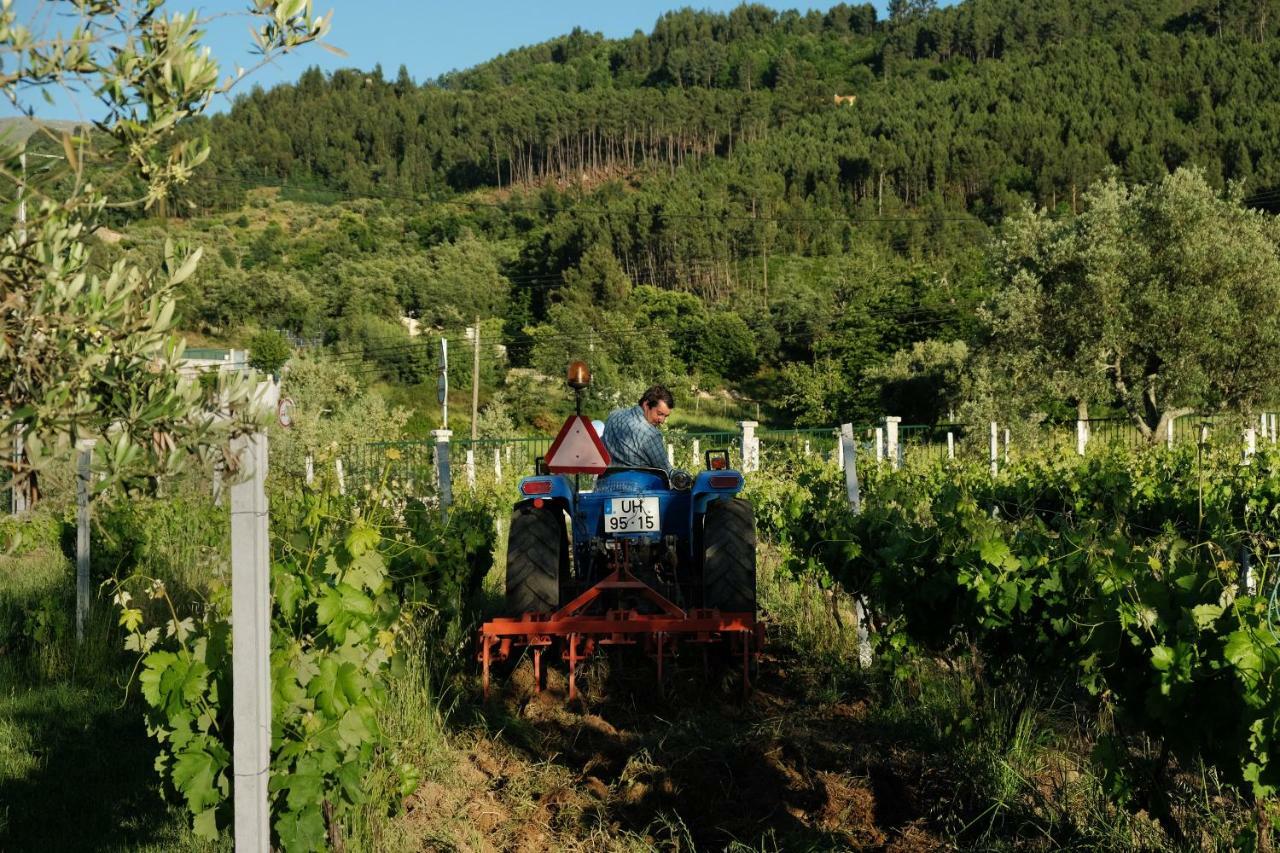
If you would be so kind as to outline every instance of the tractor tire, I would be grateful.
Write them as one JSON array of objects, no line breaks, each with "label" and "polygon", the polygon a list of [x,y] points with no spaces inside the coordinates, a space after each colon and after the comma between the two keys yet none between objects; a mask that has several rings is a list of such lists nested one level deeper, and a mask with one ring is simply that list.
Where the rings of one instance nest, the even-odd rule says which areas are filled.
[{"label": "tractor tire", "polygon": [[756,609],[756,532],[753,507],[746,500],[736,499],[718,500],[710,504],[705,515],[703,534],[703,577],[705,606],[725,612],[748,612],[754,614]]},{"label": "tractor tire", "polygon": [[563,513],[558,507],[539,509],[517,508],[512,515],[507,548],[506,583],[506,602],[508,616],[517,617],[527,612],[552,613],[559,607],[562,583],[568,579],[569,550]]}]

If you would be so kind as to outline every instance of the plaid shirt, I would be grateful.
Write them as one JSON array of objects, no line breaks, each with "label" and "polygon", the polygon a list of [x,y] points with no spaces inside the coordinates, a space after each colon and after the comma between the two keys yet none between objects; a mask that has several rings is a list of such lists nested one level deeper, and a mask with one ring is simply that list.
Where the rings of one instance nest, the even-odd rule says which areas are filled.
[{"label": "plaid shirt", "polygon": [[611,456],[611,465],[622,467],[648,467],[670,472],[670,465],[661,432],[645,419],[643,410],[639,404],[629,408],[616,410],[610,414],[605,424],[602,439]]}]

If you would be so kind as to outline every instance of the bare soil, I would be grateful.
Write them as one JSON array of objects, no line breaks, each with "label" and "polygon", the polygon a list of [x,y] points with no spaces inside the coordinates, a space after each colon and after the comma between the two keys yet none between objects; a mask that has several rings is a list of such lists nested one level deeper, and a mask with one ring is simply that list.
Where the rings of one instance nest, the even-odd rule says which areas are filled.
[{"label": "bare soil", "polygon": [[579,682],[582,697],[570,705],[564,669],[552,668],[545,692],[534,691],[531,662],[523,660],[496,682],[494,694],[465,734],[454,779],[426,782],[407,804],[407,818],[426,849],[502,850],[719,849],[917,851],[951,849],[929,829],[930,804],[949,795],[948,785],[930,781],[929,757],[878,728],[868,719],[866,699],[856,697],[816,702],[802,662],[775,648],[766,654],[751,697],[741,700],[740,667],[684,660],[659,692],[652,662],[637,654],[596,656]]}]

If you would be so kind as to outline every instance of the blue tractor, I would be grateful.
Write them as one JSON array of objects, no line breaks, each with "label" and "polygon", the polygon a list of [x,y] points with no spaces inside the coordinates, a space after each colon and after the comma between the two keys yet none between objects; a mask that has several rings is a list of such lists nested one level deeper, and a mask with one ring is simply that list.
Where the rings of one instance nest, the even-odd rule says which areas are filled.
[{"label": "blue tractor", "polygon": [[[520,481],[521,498],[513,508],[507,551],[506,601],[509,614],[553,613],[620,570],[681,610],[708,610],[756,616],[755,552],[756,534],[752,504],[738,497],[744,485],[742,473],[730,469],[728,450],[708,450],[704,455],[705,469],[695,476],[677,469],[670,475],[661,469],[607,467],[589,490],[581,488],[580,475],[544,472],[541,463],[536,474]],[[618,587],[613,601],[602,601],[597,607],[653,611],[656,598],[638,587]],[[584,363],[576,362],[570,368],[569,383],[578,396],[579,422],[590,428],[581,414],[581,391],[591,379]]]},{"label": "blue tractor", "polygon": [[[681,644],[723,645],[742,654],[744,695],[749,688],[750,660],[759,655],[765,629],[756,617],[756,533],[752,505],[739,497],[743,487],[743,474],[729,468],[728,450],[711,450],[704,454],[705,469],[696,475],[645,468],[606,467],[609,458],[589,422],[580,415],[581,392],[590,378],[584,364],[576,362],[570,367],[570,384],[578,392],[579,414],[571,418],[549,454],[552,463],[519,482],[520,497],[512,511],[507,551],[506,615],[483,624],[479,636],[487,697],[490,663],[508,659],[518,647],[533,651],[536,683],[542,689],[542,652],[561,643],[569,666],[569,699],[575,696],[574,668],[600,645],[642,645],[656,660],[660,685],[665,659],[674,659]],[[576,430],[578,442],[594,442],[598,452],[585,445],[593,463],[584,469],[561,461],[557,446]],[[599,470],[593,482],[582,482],[581,470]]]},{"label": "blue tractor", "polygon": [[[713,609],[728,613],[756,614],[755,552],[757,543],[752,505],[737,496],[743,488],[742,474],[728,468],[728,451],[719,449],[705,453],[706,469],[694,476],[678,470],[671,475],[653,468],[607,468],[589,491],[579,489],[568,474],[537,474],[520,481],[521,500],[513,508],[507,551],[506,590],[507,611],[512,614],[552,613],[621,568],[681,609]],[[644,594],[622,595],[611,605],[649,610],[653,605]]]}]

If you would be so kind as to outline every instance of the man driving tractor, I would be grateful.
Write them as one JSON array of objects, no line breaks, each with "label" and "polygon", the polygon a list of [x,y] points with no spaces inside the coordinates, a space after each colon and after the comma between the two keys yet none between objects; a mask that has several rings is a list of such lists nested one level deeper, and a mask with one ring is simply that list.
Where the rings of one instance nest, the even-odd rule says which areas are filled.
[{"label": "man driving tractor", "polygon": [[612,458],[612,465],[619,467],[645,467],[659,469],[670,475],[672,471],[661,432],[658,428],[665,422],[675,405],[671,392],[663,385],[653,385],[644,392],[637,405],[612,412],[606,422],[602,439]]}]

